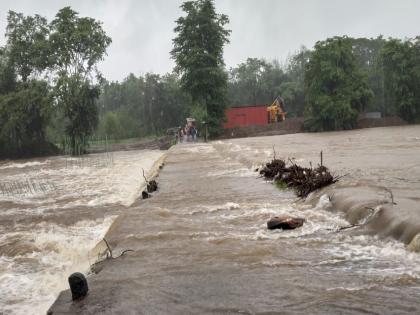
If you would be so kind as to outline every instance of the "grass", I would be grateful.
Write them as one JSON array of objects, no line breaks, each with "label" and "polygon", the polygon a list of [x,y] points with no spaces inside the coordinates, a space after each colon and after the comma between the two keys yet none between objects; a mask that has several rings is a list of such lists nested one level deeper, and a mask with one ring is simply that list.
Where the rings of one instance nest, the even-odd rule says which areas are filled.
[{"label": "grass", "polygon": [[279,189],[281,190],[285,190],[289,189],[288,185],[286,185],[288,184],[280,180],[276,180],[275,182],[275,186]]}]

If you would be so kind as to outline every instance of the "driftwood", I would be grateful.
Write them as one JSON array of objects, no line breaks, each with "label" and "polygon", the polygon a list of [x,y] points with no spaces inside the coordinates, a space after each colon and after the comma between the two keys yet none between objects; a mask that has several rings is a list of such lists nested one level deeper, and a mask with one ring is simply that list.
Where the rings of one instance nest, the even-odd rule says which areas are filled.
[{"label": "driftwood", "polygon": [[130,249],[129,249],[122,251],[120,255],[116,257],[113,257],[113,253],[111,248],[109,244],[105,238],[103,238],[103,242],[104,241],[106,245],[108,250],[107,254],[106,259],[115,259],[120,257],[124,255],[125,253],[130,252],[134,252],[134,250]]},{"label": "driftwood", "polygon": [[304,218],[297,218],[285,216],[284,216],[279,217],[277,216],[272,218],[267,222],[267,228],[271,230],[275,229],[279,229],[288,230],[295,229],[302,226],[304,224],[305,220]]},{"label": "driftwood", "polygon": [[302,167],[296,164],[289,158],[289,162],[290,166],[287,166],[285,161],[281,159],[274,159],[258,172],[264,177],[269,180],[273,180],[282,184],[290,188],[293,188],[297,196],[304,198],[308,196],[311,192],[334,183],[338,181],[341,177],[334,177],[330,172],[327,167],[320,165],[315,168],[308,168]]}]

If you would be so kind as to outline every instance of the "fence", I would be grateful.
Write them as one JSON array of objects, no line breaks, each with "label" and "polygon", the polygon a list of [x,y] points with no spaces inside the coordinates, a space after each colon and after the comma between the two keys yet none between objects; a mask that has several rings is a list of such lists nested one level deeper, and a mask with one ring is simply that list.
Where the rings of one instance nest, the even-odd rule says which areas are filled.
[{"label": "fence", "polygon": [[[65,138],[61,143],[61,148],[66,156],[66,167],[99,167],[97,168],[111,167],[114,163],[113,153],[111,150],[110,141],[107,136],[103,137],[93,136],[85,137],[79,140],[72,140],[69,138]],[[92,148],[96,151],[103,152],[96,154],[89,154],[89,148]]]}]

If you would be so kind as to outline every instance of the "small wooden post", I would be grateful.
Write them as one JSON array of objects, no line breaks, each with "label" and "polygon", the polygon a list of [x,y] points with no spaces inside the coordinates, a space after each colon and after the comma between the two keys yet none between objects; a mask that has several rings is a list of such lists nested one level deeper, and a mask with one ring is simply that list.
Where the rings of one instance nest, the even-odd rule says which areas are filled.
[{"label": "small wooden post", "polygon": [[323,166],[323,153],[324,152],[320,151],[320,165]]}]

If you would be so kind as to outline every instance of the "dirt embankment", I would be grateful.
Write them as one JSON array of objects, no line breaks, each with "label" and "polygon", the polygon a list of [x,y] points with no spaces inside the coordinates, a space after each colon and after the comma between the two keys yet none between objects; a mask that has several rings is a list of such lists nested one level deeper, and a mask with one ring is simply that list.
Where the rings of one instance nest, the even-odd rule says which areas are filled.
[{"label": "dirt embankment", "polygon": [[[224,134],[220,137],[221,139],[238,138],[251,137],[268,136],[277,135],[292,134],[304,132],[304,117],[296,117],[294,118],[289,118],[282,122],[261,126],[254,126],[238,127],[224,130]],[[374,118],[362,118],[357,121],[356,129],[393,126],[401,126],[409,124],[398,116],[390,116],[392,117]]]},{"label": "dirt embankment", "polygon": [[398,126],[407,125],[408,123],[401,118],[397,116],[391,116],[389,117],[385,117],[377,119],[369,118],[363,118],[358,120],[357,125],[357,129],[368,128],[381,127],[394,126]]},{"label": "dirt embankment", "polygon": [[105,148],[104,146],[98,147],[93,146],[88,149],[89,153],[96,153],[111,152],[120,151],[143,150],[165,150],[169,149],[172,145],[173,141],[173,136],[164,136],[155,139],[130,143],[116,143],[110,144]]},{"label": "dirt embankment", "polygon": [[302,132],[304,131],[303,127],[304,119],[305,118],[300,117],[296,118],[290,118],[280,123],[275,123],[267,125],[261,126],[261,125],[241,127],[237,127],[230,129],[225,129],[224,133],[221,137],[222,139],[261,136],[277,135],[290,134]]}]

